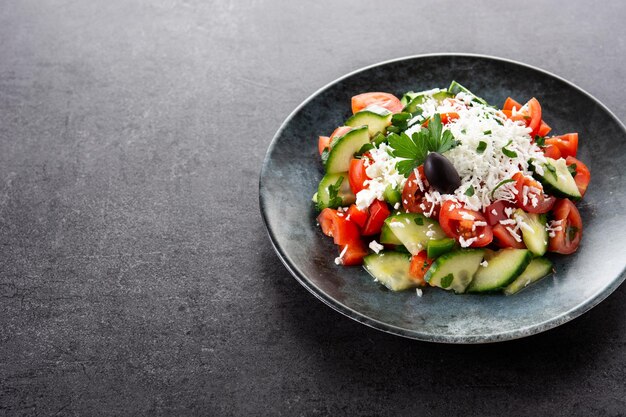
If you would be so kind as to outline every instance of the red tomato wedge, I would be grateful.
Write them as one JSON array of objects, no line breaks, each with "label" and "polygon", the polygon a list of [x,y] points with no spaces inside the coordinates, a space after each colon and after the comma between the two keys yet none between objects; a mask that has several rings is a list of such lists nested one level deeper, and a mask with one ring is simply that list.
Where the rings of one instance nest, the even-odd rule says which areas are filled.
[{"label": "red tomato wedge", "polygon": [[368,210],[369,214],[368,218],[362,230],[362,236],[368,236],[378,234],[381,230],[385,220],[391,213],[385,201],[375,200],[370,206]]},{"label": "red tomato wedge", "polygon": [[501,110],[512,111],[513,108],[515,108],[518,110],[520,110],[522,106],[520,103],[510,97],[507,97]]},{"label": "red tomato wedge", "polygon": [[545,156],[552,159],[557,159],[561,158],[561,152],[557,146],[553,145],[548,145],[542,148],[542,149]]},{"label": "red tomato wedge", "polygon": [[425,286],[426,284],[424,277],[426,273],[432,264],[434,260],[427,257],[427,251],[421,251],[412,257],[410,265],[409,274],[410,278],[414,281],[420,286]]},{"label": "red tomato wedge", "polygon": [[518,172],[511,178],[516,181],[515,186],[518,194],[515,195],[518,207],[522,208],[524,211],[532,213],[545,213],[551,210],[556,201],[556,197],[546,196],[543,192],[543,186],[538,182],[529,177],[525,176],[520,172]]},{"label": "red tomato wedge", "polygon": [[352,97],[352,112],[354,114],[362,110],[371,105],[376,105],[387,109],[394,113],[400,113],[404,107],[398,98],[391,94],[380,92],[371,92],[357,95]]},{"label": "red tomato wedge", "polygon": [[550,126],[542,120],[538,131],[537,134],[538,136],[543,137],[544,137],[552,130]]},{"label": "red tomato wedge", "polygon": [[528,110],[530,118],[527,125],[531,130],[531,138],[534,138],[537,134],[539,130],[542,120],[542,111],[541,106],[538,100],[534,97],[529,100],[528,104]]},{"label": "red tomato wedge", "polygon": [[330,137],[330,141],[332,142],[332,140],[336,137],[340,137],[344,135],[354,128],[347,126],[340,126],[333,131]]},{"label": "red tomato wedge", "polygon": [[484,210],[484,214],[486,218],[489,225],[493,226],[499,223],[500,220],[505,220],[509,218],[504,209],[506,208],[510,208],[514,209],[516,206],[511,202],[504,200],[498,200],[487,206]]},{"label": "red tomato wedge", "polygon": [[448,200],[443,203],[439,216],[439,222],[441,227],[446,234],[460,242],[465,241],[471,241],[469,246],[474,247],[483,247],[491,243],[493,236],[492,230],[486,221],[485,217],[479,212],[463,208],[457,203],[451,200]]},{"label": "red tomato wedge", "polygon": [[358,228],[355,223],[349,220],[346,220],[346,214],[330,208],[325,208],[318,217],[317,220],[321,227],[323,233],[333,238],[336,245],[345,245],[359,239],[360,235]]},{"label": "red tomato wedge", "polygon": [[[444,125],[455,119],[459,119],[459,114],[455,112],[450,112],[446,113],[440,113],[441,123]],[[423,127],[427,127],[429,123],[430,119],[427,119],[422,125]]]},{"label": "red tomato wedge", "polygon": [[553,210],[554,220],[561,223],[554,226],[560,226],[560,230],[553,231],[554,235],[549,240],[548,250],[554,252],[562,254],[570,254],[576,251],[582,237],[582,220],[579,212],[574,203],[567,199],[563,199],[558,201]]},{"label": "red tomato wedge", "polygon": [[349,208],[347,212],[347,217],[361,228],[363,228],[368,218],[368,212],[365,210],[359,210],[355,204],[352,204]]},{"label": "red tomato wedge", "polygon": [[324,136],[319,136],[318,143],[318,150],[320,155],[323,153],[324,149],[329,148],[330,142],[330,137]]},{"label": "red tomato wedge", "polygon": [[574,178],[575,181],[582,198],[585,193],[589,183],[591,175],[589,170],[587,166],[583,163],[577,159],[571,156],[567,156],[566,161],[567,167],[575,164],[576,168],[576,172]]},{"label": "red tomato wedge", "polygon": [[348,176],[350,185],[352,192],[356,195],[360,191],[368,187],[362,183],[367,180],[370,180],[366,173],[365,158],[358,159],[354,158],[350,162]]},{"label": "red tomato wedge", "polygon": [[[420,182],[418,181],[414,170],[408,178],[402,192],[402,205],[405,210],[412,213],[430,213],[432,209],[432,217],[436,218],[438,216],[439,206],[437,205],[433,208],[433,203],[428,201],[424,197],[424,192],[420,187]],[[417,169],[418,171],[423,190],[427,190],[429,188],[429,184],[424,173],[423,165],[420,165]]]},{"label": "red tomato wedge", "polygon": [[552,145],[557,147],[560,151],[561,157],[566,158],[569,156],[576,157],[577,153],[578,145],[578,133],[570,133],[566,134],[552,137],[545,140],[546,145]]},{"label": "red tomato wedge", "polygon": [[514,232],[518,239],[515,238],[510,230],[507,229],[503,224],[497,224],[492,227],[494,239],[493,241],[499,248],[511,248],[522,249],[526,248],[525,244],[521,240],[521,236],[519,232]]},{"label": "red tomato wedge", "polygon": [[361,265],[363,263],[363,259],[367,254],[367,248],[361,239],[357,239],[345,245],[339,246],[339,252],[342,265],[349,266]]}]

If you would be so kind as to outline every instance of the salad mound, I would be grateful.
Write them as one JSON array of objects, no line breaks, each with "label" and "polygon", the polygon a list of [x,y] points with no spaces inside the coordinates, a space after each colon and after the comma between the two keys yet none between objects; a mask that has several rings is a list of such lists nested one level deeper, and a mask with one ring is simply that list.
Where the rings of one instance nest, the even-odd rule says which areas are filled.
[{"label": "salad mound", "polygon": [[417,287],[418,296],[423,286],[435,286],[458,293],[502,291],[506,294],[513,294],[552,272],[552,263],[544,256],[547,251],[570,255],[576,251],[582,236],[582,221],[575,204],[583,197],[590,179],[589,169],[577,157],[578,133],[547,137],[552,130],[544,120],[540,103],[535,97],[523,105],[509,97],[499,110],[454,81],[448,88],[406,93],[399,99],[388,92],[363,93],[352,98],[352,116],[329,136],[319,136],[318,148],[325,171],[313,199],[320,213],[317,219],[323,233],[333,238],[339,253],[334,262],[340,265],[362,265],[378,281],[394,292]]}]

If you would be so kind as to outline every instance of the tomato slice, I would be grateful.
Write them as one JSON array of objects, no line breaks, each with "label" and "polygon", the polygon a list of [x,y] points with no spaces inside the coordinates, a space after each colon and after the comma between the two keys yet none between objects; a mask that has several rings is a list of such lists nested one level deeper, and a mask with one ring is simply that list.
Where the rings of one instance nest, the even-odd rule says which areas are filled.
[{"label": "tomato slice", "polygon": [[583,163],[577,159],[569,155],[566,159],[567,166],[576,165],[576,173],[574,177],[577,186],[581,196],[584,196],[587,188],[590,181],[590,172],[587,166]]},{"label": "tomato slice", "polygon": [[576,251],[582,237],[582,220],[579,212],[574,203],[567,199],[563,199],[558,201],[554,207],[553,212],[555,221],[558,222],[555,226],[560,226],[560,230],[556,230],[552,232],[549,241],[548,250],[554,252],[564,254],[570,254]]},{"label": "tomato slice", "polygon": [[508,96],[504,103],[502,110],[511,111],[514,107],[518,110],[520,110],[522,106],[520,103]]},{"label": "tomato slice", "polygon": [[404,107],[398,98],[391,94],[382,92],[369,92],[353,96],[351,102],[353,115],[371,105],[376,105],[387,109],[394,113],[398,113],[402,111]]},{"label": "tomato slice", "polygon": [[402,205],[405,210],[412,213],[426,213],[432,217],[437,218],[439,211],[439,206],[429,201],[424,198],[425,191],[430,187],[425,175],[423,165],[420,165],[417,169],[424,192],[420,187],[420,182],[418,181],[414,170],[408,178],[404,186],[402,193]]},{"label": "tomato slice", "polygon": [[539,130],[541,124],[542,118],[542,111],[541,106],[538,100],[533,97],[528,101],[527,105],[530,118],[527,125],[531,130],[531,138],[534,138],[537,134]]},{"label": "tomato slice", "polygon": [[360,191],[368,187],[362,183],[367,180],[370,180],[366,173],[365,158],[358,159],[354,158],[350,162],[348,175],[351,191],[356,195]]},{"label": "tomato slice", "polygon": [[[455,119],[459,119],[459,114],[455,112],[449,112],[447,113],[441,113],[440,115],[441,123],[444,125]],[[430,119],[427,119],[422,125],[423,127],[427,127],[429,123]]]},{"label": "tomato slice", "polygon": [[[519,232],[514,232],[509,231],[503,224],[497,224],[492,227],[494,239],[493,241],[499,248],[508,248],[525,249],[526,247],[522,240]],[[513,233],[517,236],[517,240],[513,235]]]},{"label": "tomato slice", "polygon": [[[365,245],[361,239],[357,239],[345,245],[341,245],[339,249],[341,264],[345,266],[351,266],[360,265],[363,263],[363,259],[368,253],[367,249]],[[341,256],[342,252],[344,254]]]},{"label": "tomato slice", "polygon": [[324,149],[329,148],[330,142],[330,137],[324,136],[319,136],[318,143],[318,150],[320,155],[323,153]]},{"label": "tomato slice", "polygon": [[427,257],[427,251],[419,251],[416,255],[412,256],[410,265],[409,274],[410,278],[414,281],[420,286],[425,286],[426,284],[424,277],[426,273],[432,264],[434,260]]},{"label": "tomato slice", "polygon": [[385,201],[375,200],[370,206],[368,210],[369,212],[368,218],[364,226],[362,231],[362,235],[367,236],[378,234],[381,230],[385,220],[391,213]]},{"label": "tomato slice", "polygon": [[355,204],[352,204],[349,208],[347,212],[347,218],[356,224],[361,228],[363,228],[368,218],[368,212],[365,210],[359,210]]},{"label": "tomato slice", "polygon": [[529,177],[525,176],[520,172],[518,172],[511,178],[516,181],[515,186],[517,193],[515,194],[517,205],[525,211],[532,213],[545,213],[551,210],[556,201],[555,197],[545,195],[543,192],[543,186],[538,182]]},{"label": "tomato slice", "polygon": [[330,208],[325,208],[318,217],[317,220],[321,227],[323,233],[333,238],[336,245],[344,245],[359,239],[360,235],[358,228],[355,223],[346,219],[346,214]]},{"label": "tomato slice", "polygon": [[555,146],[559,149],[561,153],[561,157],[565,158],[569,156],[576,157],[578,145],[578,133],[571,133],[552,137],[545,140],[546,145],[551,145]]},{"label": "tomato slice", "polygon": [[545,157],[547,157],[555,160],[561,158],[561,152],[557,146],[553,145],[548,145],[542,148]]},{"label": "tomato slice", "polygon": [[340,137],[344,135],[354,128],[347,126],[340,126],[335,129],[332,133],[330,137],[330,141],[332,142],[332,140],[336,137]]},{"label": "tomato slice", "polygon": [[511,202],[504,200],[498,200],[487,206],[484,210],[484,214],[489,225],[493,226],[499,223],[500,220],[505,220],[509,218],[504,209],[509,208],[513,209],[517,206]]},{"label": "tomato slice", "polygon": [[[460,242],[462,246],[481,247],[488,245],[493,239],[492,229],[488,224],[485,218],[481,213],[461,207],[460,203],[450,200],[446,200],[442,205],[439,216],[439,222],[441,227],[446,234]],[[471,241],[470,245],[462,244]]]},{"label": "tomato slice", "polygon": [[538,136],[543,137],[544,137],[552,130],[550,126],[542,120],[538,131],[537,134]]}]

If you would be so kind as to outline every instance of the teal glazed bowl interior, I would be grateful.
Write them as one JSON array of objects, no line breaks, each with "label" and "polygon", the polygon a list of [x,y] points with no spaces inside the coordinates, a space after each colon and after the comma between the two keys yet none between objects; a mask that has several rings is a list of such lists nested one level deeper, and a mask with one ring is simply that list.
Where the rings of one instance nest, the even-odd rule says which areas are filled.
[{"label": "teal glazed bowl interior", "polygon": [[[485,56],[450,54],[438,54],[403,58],[371,66],[346,75],[317,91],[290,115],[277,132],[266,155],[260,178],[260,209],[271,240],[280,259],[299,282],[324,303],[350,318],[383,331],[419,340],[450,343],[488,343],[524,337],[556,327],[584,313],[604,299],[624,281],[626,258],[626,201],[624,178],[626,163],[626,131],[622,123],[600,102],[576,86],[554,75],[524,64]],[[582,243],[575,254],[568,256],[550,255],[557,272],[511,297],[499,294],[481,295],[458,295],[435,288],[425,288],[422,298],[413,291],[395,293],[387,290],[374,281],[362,267],[342,267],[333,263],[338,251],[331,239],[322,234],[316,224],[316,213],[311,199],[323,174],[317,148],[317,135],[327,135],[344,122],[350,114],[350,98],[357,94],[370,91],[390,92],[398,96],[407,91],[416,91],[448,86],[454,79],[494,105],[501,105],[508,95],[522,102],[536,96],[543,107],[544,120],[553,128],[553,134],[578,132],[580,139],[578,158],[588,165],[592,179],[584,200],[578,204],[584,226]]]}]

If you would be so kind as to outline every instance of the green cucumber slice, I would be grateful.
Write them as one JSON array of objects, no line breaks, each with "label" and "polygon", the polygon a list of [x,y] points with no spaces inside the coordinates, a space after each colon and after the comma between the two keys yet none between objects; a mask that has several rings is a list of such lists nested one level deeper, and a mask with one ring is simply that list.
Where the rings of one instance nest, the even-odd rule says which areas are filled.
[{"label": "green cucumber slice", "polygon": [[426,248],[430,240],[445,238],[446,236],[436,220],[427,217],[422,214],[416,213],[399,213],[390,216],[385,220],[385,224],[393,233],[401,243],[408,249],[411,254],[415,255]]},{"label": "green cucumber slice", "polygon": [[526,226],[521,227],[522,237],[524,243],[529,250],[536,256],[540,256],[544,255],[547,249],[549,236],[546,227],[547,219],[545,214],[527,213],[520,209],[519,209],[514,213],[514,217],[521,220]]},{"label": "green cucumber slice", "polygon": [[402,244],[402,243],[396,236],[389,226],[385,223],[382,227],[379,240],[381,244],[403,245]]},{"label": "green cucumber slice", "polygon": [[341,137],[333,139],[333,144],[325,164],[326,172],[331,174],[345,172],[349,170],[350,162],[354,155],[356,153],[360,150],[362,146],[369,142],[368,126],[362,126],[351,130]]},{"label": "green cucumber slice", "polygon": [[378,133],[385,133],[385,128],[391,124],[392,113],[386,109],[381,107],[379,108],[367,108],[358,112],[348,119],[345,123],[346,126],[356,127],[367,126],[370,137],[374,137]]},{"label": "green cucumber slice", "polygon": [[542,165],[544,171],[543,175],[540,175],[535,171],[533,175],[536,178],[542,183],[545,192],[550,195],[561,198],[569,198],[575,200],[579,200],[581,196],[575,181],[568,169],[565,159],[561,158],[557,160],[547,158],[547,163]]},{"label": "green cucumber slice", "polygon": [[457,82],[453,80],[447,90],[449,92],[454,96],[456,96],[459,92],[463,92],[470,95],[474,96],[474,101],[489,106],[489,105],[486,100],[483,99],[479,97],[474,94],[468,89]]},{"label": "green cucumber slice", "polygon": [[512,295],[520,291],[529,285],[548,275],[552,272],[552,262],[545,258],[534,258],[531,262],[518,278],[517,278],[503,290],[505,295]]},{"label": "green cucumber slice", "polygon": [[[355,202],[356,198],[351,189],[348,178],[348,172],[341,172],[343,173],[330,174],[326,174],[319,183],[318,190],[316,194],[316,201],[318,210],[322,210],[325,208],[334,208],[342,206],[347,206]],[[337,195],[338,198],[332,199],[328,188],[336,185],[340,178],[342,179]]]},{"label": "green cucumber slice", "polygon": [[456,242],[454,239],[446,237],[446,238],[432,240],[428,241],[427,252],[427,257],[433,259],[438,257],[445,253],[451,251],[454,247]]},{"label": "green cucumber slice", "polygon": [[471,283],[467,288],[467,292],[485,292],[498,290],[504,288],[517,278],[526,268],[532,259],[532,253],[526,249],[520,249],[506,248],[496,252],[488,251],[484,259],[488,262],[487,266],[480,266],[477,271]]},{"label": "green cucumber slice", "polygon": [[400,191],[399,191],[390,184],[385,188],[385,189],[383,193],[383,197],[387,203],[388,203],[393,206],[398,203],[400,203],[402,199],[402,195]]},{"label": "green cucumber slice", "polygon": [[432,286],[436,286],[448,290],[453,290],[457,293],[463,293],[472,280],[483,259],[485,250],[481,249],[464,249],[446,253],[435,260],[425,275],[424,279]]},{"label": "green cucumber slice", "polygon": [[363,258],[365,270],[379,282],[388,288],[393,291],[401,291],[410,288],[416,287],[417,283],[412,279],[409,272],[410,268],[411,254],[388,251],[369,255]]}]

